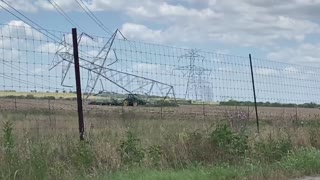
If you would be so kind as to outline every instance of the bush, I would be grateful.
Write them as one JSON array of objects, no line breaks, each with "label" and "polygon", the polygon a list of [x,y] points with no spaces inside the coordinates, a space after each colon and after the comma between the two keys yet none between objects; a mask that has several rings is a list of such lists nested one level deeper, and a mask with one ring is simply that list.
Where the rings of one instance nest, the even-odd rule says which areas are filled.
[{"label": "bush", "polygon": [[53,96],[43,96],[45,97],[41,97],[40,99],[53,100],[57,99]]},{"label": "bush", "polygon": [[75,146],[74,145],[71,152],[68,152],[71,154],[72,162],[74,163],[75,167],[77,167],[79,171],[85,173],[85,172],[90,170],[91,167],[93,167],[94,159],[94,154],[93,150],[91,146],[88,142],[83,141],[79,141]]},{"label": "bush", "polygon": [[140,164],[144,158],[145,156],[144,148],[140,147],[140,139],[137,138],[136,135],[129,131],[127,133],[126,139],[121,141],[120,143],[120,147],[118,149],[121,159],[122,162],[127,165],[131,165]]},{"label": "bush", "polygon": [[231,129],[228,125],[224,124],[225,125],[220,125],[212,132],[210,136],[211,142],[215,145],[217,145],[219,149],[224,151],[228,154],[232,156],[232,155],[241,156],[245,155],[245,154],[249,148],[248,144],[247,143],[247,136],[241,134],[233,133]]},{"label": "bush", "polygon": [[298,171],[303,175],[308,175],[319,174],[320,172],[320,160],[319,162],[320,156],[320,151],[313,148],[309,149],[305,148],[306,149],[301,149],[295,152],[292,151],[286,156],[283,159],[279,164],[283,168],[291,173],[293,173]]},{"label": "bush", "polygon": [[26,99],[35,99],[34,95],[30,94],[28,94],[27,96],[26,94]]},{"label": "bush", "polygon": [[202,134],[197,130],[193,132],[189,134],[188,133],[188,138],[186,142],[186,145],[188,149],[189,155],[191,161],[202,161],[205,153],[205,149],[203,149],[203,141],[205,141]]},{"label": "bush", "polygon": [[187,156],[185,160],[186,163],[199,164],[207,164],[211,165],[223,163],[230,163],[239,162],[239,160],[243,159],[247,153],[249,149],[246,136],[241,134],[236,133],[235,134],[227,124],[222,124],[217,126],[215,130],[213,130],[210,134],[202,133],[198,130],[195,131],[188,134],[184,145],[186,149]]},{"label": "bush", "polygon": [[161,159],[163,154],[162,147],[158,145],[152,145],[154,146],[150,146],[147,150],[148,156],[151,161],[154,167],[155,166],[159,166],[161,161]]},{"label": "bush", "polygon": [[281,139],[273,140],[275,139],[270,139],[266,141],[263,141],[255,143],[254,151],[257,159],[269,162],[279,161],[289,153],[293,148],[293,146],[290,140],[291,139],[282,138]]},{"label": "bush", "polygon": [[178,106],[176,102],[175,101],[163,100],[159,100],[157,101],[152,105],[156,107],[162,107],[160,106],[165,107],[173,107]]}]

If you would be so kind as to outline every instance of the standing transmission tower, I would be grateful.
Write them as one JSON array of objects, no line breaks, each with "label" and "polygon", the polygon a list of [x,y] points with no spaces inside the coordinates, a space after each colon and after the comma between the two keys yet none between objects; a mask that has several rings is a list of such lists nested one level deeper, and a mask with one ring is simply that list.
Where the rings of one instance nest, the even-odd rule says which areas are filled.
[{"label": "standing transmission tower", "polygon": [[[212,97],[212,93],[211,83],[205,80],[211,74],[211,70],[203,67],[203,64],[205,60],[205,57],[199,54],[199,50],[194,49],[190,49],[186,54],[182,55],[179,57],[179,61],[185,60],[184,61],[188,62],[188,65],[177,67],[179,68],[173,69],[182,72],[183,75],[187,80],[185,92],[185,99],[201,100],[206,101],[210,101]],[[196,64],[200,64],[201,62],[202,66]]]}]

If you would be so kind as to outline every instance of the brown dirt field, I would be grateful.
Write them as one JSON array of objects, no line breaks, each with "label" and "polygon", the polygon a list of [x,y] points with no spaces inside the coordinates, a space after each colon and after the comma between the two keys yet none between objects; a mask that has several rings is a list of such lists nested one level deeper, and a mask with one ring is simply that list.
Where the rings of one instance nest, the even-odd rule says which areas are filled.
[{"label": "brown dirt field", "polygon": [[[83,103],[85,113],[90,114],[103,114],[106,119],[111,119],[115,120],[120,119],[166,119],[189,120],[224,119],[230,115],[240,111],[247,115],[249,120],[255,120],[255,112],[254,107],[244,107],[209,105],[182,105],[178,107],[146,107],[142,106],[136,107],[108,106],[89,105],[85,102]],[[76,101],[68,100],[54,100],[32,99],[4,99],[0,98],[0,111],[7,111],[15,110],[20,111],[46,111],[54,113],[59,112],[76,112],[77,107]],[[287,121],[289,120],[293,121],[297,119],[300,120],[315,120],[320,118],[320,110],[316,108],[294,108],[262,107],[258,107],[258,112],[260,120],[276,120],[280,121],[283,120]]]}]

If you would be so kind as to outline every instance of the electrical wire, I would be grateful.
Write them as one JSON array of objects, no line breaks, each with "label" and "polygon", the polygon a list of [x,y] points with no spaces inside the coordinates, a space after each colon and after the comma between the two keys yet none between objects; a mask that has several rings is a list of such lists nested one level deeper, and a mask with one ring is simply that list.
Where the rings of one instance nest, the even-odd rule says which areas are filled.
[{"label": "electrical wire", "polygon": [[76,2],[84,11],[96,24],[106,32],[111,35],[113,34],[112,31],[111,31],[99,20],[87,6],[82,0],[75,0]]},{"label": "electrical wire", "polygon": [[[62,42],[61,39],[49,31],[40,26],[39,24],[34,21],[23,14],[18,10],[13,7],[9,4],[3,0],[0,0],[1,2],[5,3],[5,4],[16,12],[23,17],[23,18],[20,17],[6,8],[0,4],[0,8],[1,7],[6,11],[17,18],[25,23],[42,34],[60,45],[64,45],[62,46],[66,45],[64,44],[66,42]],[[88,57],[91,57],[88,53],[81,51],[80,52]],[[66,43],[67,46],[68,45],[72,46],[70,43]],[[31,22],[28,22],[22,18],[28,19],[27,20]],[[30,24],[33,23],[34,25]],[[44,31],[46,32],[43,32]]]},{"label": "electrical wire", "polygon": [[12,64],[8,61],[4,60],[5,59],[0,58],[0,61],[2,61],[4,65],[9,66],[11,68],[16,70],[20,72],[26,73],[26,75],[29,75],[30,74],[34,76],[34,78],[36,78],[40,80],[45,80],[49,82],[49,80],[52,84],[52,82],[57,84],[61,84],[56,81],[52,80],[50,80],[42,77],[38,77],[40,76],[23,68],[19,67],[17,67]]},{"label": "electrical wire", "polygon": [[[2,77],[6,79],[14,81],[20,83],[30,85],[36,86],[49,89],[52,89],[52,87],[48,86],[44,86],[40,84],[34,82],[30,82],[26,80],[24,80],[14,77],[3,74],[0,74],[0,77]],[[63,89],[61,88],[60,88],[58,89]]]},{"label": "electrical wire", "polygon": [[[4,0],[0,0],[0,2],[6,3],[5,4],[16,12],[21,16],[23,17],[23,18],[20,17],[6,8],[0,4],[0,8],[1,7],[6,11],[17,18],[25,23],[42,34],[60,45],[64,45],[63,46],[66,44],[63,44],[62,40],[58,37],[49,31],[44,28],[34,21],[26,16],[18,10],[16,9],[5,1]],[[71,45],[72,46],[70,43],[66,43],[67,45]],[[80,51],[81,52],[85,54],[87,53]],[[28,22],[29,20],[31,22]],[[24,17],[25,19],[23,19]],[[27,19],[28,21],[26,21]]]},{"label": "electrical wire", "polygon": [[[54,41],[60,42],[60,38],[57,37],[53,34],[47,30],[42,27],[37,23],[23,14],[18,10],[16,9],[5,1],[3,0],[0,1],[4,3],[16,12],[21,16],[24,17],[22,18],[20,17],[9,10],[0,4],[0,8],[1,7],[6,11],[17,18],[25,23],[39,32]],[[27,20],[31,22],[32,23],[30,23],[23,19],[23,18],[27,19]],[[41,31],[45,31],[47,33],[45,33]],[[30,24],[33,23],[34,25]],[[35,25],[36,27],[33,26]],[[53,37],[50,37],[51,36]]]},{"label": "electrical wire", "polygon": [[82,28],[70,18],[58,4],[53,0],[48,0],[49,3],[57,10],[59,14],[63,16],[71,25],[78,28],[83,32],[84,32],[83,28]]}]

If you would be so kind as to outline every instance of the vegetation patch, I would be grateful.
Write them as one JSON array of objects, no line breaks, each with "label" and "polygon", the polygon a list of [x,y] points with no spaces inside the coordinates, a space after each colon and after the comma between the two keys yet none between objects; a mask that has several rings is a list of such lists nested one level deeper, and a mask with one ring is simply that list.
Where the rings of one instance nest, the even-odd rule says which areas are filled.
[{"label": "vegetation patch", "polygon": [[[281,179],[287,179],[305,176],[316,175],[320,173],[320,152],[318,144],[315,140],[320,138],[320,134],[310,127],[296,127],[293,123],[292,128],[277,132],[268,130],[269,124],[262,127],[259,135],[252,133],[253,125],[249,125],[242,131],[238,131],[224,121],[220,123],[213,121],[207,124],[197,121],[168,120],[158,121],[154,120],[114,121],[109,120],[104,122],[110,129],[101,129],[97,128],[89,131],[85,141],[78,141],[78,133],[56,133],[40,136],[39,131],[33,135],[31,134],[35,132],[23,133],[16,126],[25,121],[12,118],[8,112],[5,116],[0,116],[1,120],[2,136],[0,140],[0,179],[140,179]],[[305,140],[304,145],[298,145],[303,135]],[[92,116],[92,118],[105,118],[102,116]],[[33,114],[36,119],[40,115]]]}]

